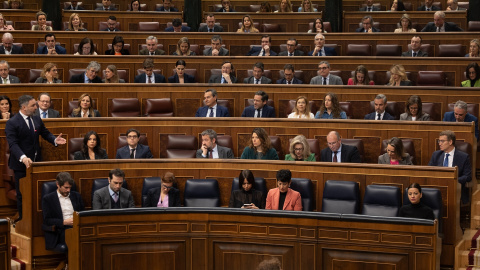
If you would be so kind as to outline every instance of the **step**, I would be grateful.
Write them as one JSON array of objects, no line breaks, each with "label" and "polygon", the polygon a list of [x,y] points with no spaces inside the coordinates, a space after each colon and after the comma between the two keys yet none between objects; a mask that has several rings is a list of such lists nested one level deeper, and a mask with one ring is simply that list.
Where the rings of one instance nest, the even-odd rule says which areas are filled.
[{"label": "step", "polygon": [[11,270],[25,270],[27,269],[26,265],[27,266],[24,262],[18,259],[15,258],[11,260]]}]

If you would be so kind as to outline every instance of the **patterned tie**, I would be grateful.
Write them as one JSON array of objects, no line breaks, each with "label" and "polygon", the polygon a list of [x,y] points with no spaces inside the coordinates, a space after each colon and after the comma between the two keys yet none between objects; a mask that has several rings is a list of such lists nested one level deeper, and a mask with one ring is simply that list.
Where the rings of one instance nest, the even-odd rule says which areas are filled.
[{"label": "patterned tie", "polygon": [[34,127],[33,122],[31,118],[32,117],[27,117],[27,118],[29,125],[30,132],[33,134],[35,133],[34,131]]},{"label": "patterned tie", "polygon": [[334,151],[334,155],[332,161],[332,162],[337,163],[338,162],[337,157],[337,155],[338,151]]},{"label": "patterned tie", "polygon": [[43,119],[47,118],[47,112],[45,111],[42,112],[42,117]]},{"label": "patterned tie", "polygon": [[259,80],[255,78],[255,84],[259,84]]},{"label": "patterned tie", "polygon": [[377,119],[375,120],[381,120],[381,114],[377,114]]},{"label": "patterned tie", "polygon": [[209,153],[209,158],[212,158],[213,160],[213,150],[210,150]]},{"label": "patterned tie", "polygon": [[119,193],[114,192],[113,197],[115,204],[117,202],[119,197],[118,194]]},{"label": "patterned tie", "polygon": [[261,118],[261,109],[257,109],[257,118]]},{"label": "patterned tie", "polygon": [[210,112],[209,117],[214,117],[214,113],[213,108],[210,108]]},{"label": "patterned tie", "polygon": [[134,159],[134,155],[136,148],[132,149],[131,148],[130,157],[132,159]]},{"label": "patterned tie", "polygon": [[449,162],[448,158],[449,160],[449,156],[448,152],[445,156],[445,158],[443,164],[444,167],[448,167]]},{"label": "patterned tie", "polygon": [[148,83],[151,84],[152,83],[151,76],[148,76]]},{"label": "patterned tie", "polygon": [[323,85],[327,85],[327,80],[324,76],[323,81]]}]

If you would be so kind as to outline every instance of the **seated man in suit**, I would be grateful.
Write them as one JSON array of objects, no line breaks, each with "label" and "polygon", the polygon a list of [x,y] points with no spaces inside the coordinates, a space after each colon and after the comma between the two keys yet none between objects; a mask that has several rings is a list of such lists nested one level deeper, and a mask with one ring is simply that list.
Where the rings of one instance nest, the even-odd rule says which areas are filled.
[{"label": "seated man in suit", "polygon": [[213,35],[211,39],[211,47],[207,49],[204,50],[203,53],[204,56],[229,56],[229,50],[223,47],[222,46],[222,39],[220,35]]},{"label": "seated man in suit", "polygon": [[34,115],[39,116],[43,119],[50,118],[60,118],[60,113],[56,110],[50,108],[51,104],[51,98],[49,94],[49,93],[44,92],[39,95],[37,102],[38,107],[37,108],[34,114]]},{"label": "seated man in suit", "polygon": [[166,83],[166,80],[164,76],[160,74],[157,74],[153,72],[154,68],[154,63],[153,59],[149,58],[148,58],[144,60],[143,65],[144,71],[146,72],[136,76],[134,80],[135,83]]},{"label": "seated man in suit", "polygon": [[68,10],[86,10],[83,7],[78,5],[78,1],[74,0],[72,0],[71,3],[72,4],[65,9]]},{"label": "seated man in suit", "polygon": [[117,20],[115,16],[112,15],[108,17],[107,21],[107,25],[108,27],[102,31],[114,32],[116,32],[120,31],[117,27],[116,29],[117,24]]},{"label": "seated man in suit", "polygon": [[361,158],[357,147],[344,144],[341,143],[341,138],[340,134],[336,131],[330,131],[327,136],[327,141],[328,147],[321,150],[321,162],[356,163],[362,163]]},{"label": "seated man in suit", "polygon": [[165,53],[165,51],[158,48],[158,41],[156,37],[154,36],[150,36],[146,38],[146,41],[147,49],[143,49],[139,51],[139,55],[164,55]]},{"label": "seated man in suit", "polygon": [[230,84],[237,83],[237,78],[233,75],[235,75],[235,72],[233,64],[229,61],[224,61],[221,70],[222,74],[216,75],[212,75],[209,79],[208,83],[213,83]]},{"label": "seated man in suit", "polygon": [[202,139],[202,144],[201,148],[197,150],[196,154],[196,158],[203,158],[224,159],[233,159],[234,155],[232,149],[218,145],[217,142],[217,133],[211,129],[207,129],[201,133]]},{"label": "seated man in suit", "polygon": [[43,222],[42,229],[44,230],[45,238],[45,246],[47,250],[53,250],[57,252],[66,253],[68,249],[65,242],[65,230],[69,229],[73,227],[73,213],[76,211],[84,211],[84,204],[81,195],[75,191],[71,191],[71,189],[75,184],[73,179],[68,172],[59,172],[56,177],[56,181],[57,191],[45,195],[42,199]]},{"label": "seated man in suit", "polygon": [[434,0],[425,0],[425,4],[416,9],[418,10],[416,11],[436,11],[440,10],[440,8],[436,6],[433,5]]},{"label": "seated man in suit", "polygon": [[47,45],[38,48],[36,53],[39,54],[47,54],[51,55],[66,54],[66,49],[60,46],[61,45],[56,45],[55,35],[52,33],[47,33],[45,36],[45,44]]},{"label": "seated man in suit", "polygon": [[366,6],[359,9],[359,11],[369,12],[376,11],[380,11],[379,7],[373,6],[373,0],[365,0],[365,2]]},{"label": "seated man in suit", "polygon": [[286,43],[287,47],[287,50],[279,53],[278,55],[281,56],[304,56],[304,52],[297,49],[298,42],[297,41],[295,38],[292,37],[288,39]]},{"label": "seated man in suit", "polygon": [[456,149],[455,145],[456,137],[454,132],[449,130],[444,131],[440,132],[438,142],[440,150],[436,151],[432,154],[431,160],[429,161],[428,166],[453,167],[458,166],[458,181],[461,185],[461,202],[465,204],[469,203],[469,190],[466,186],[466,182],[471,182],[472,178],[472,167],[469,156],[468,154],[457,149]]},{"label": "seated man in suit", "polygon": [[466,9],[467,8],[459,7],[458,4],[458,0],[447,0],[447,6],[446,11],[465,11]]},{"label": "seated man in suit", "polygon": [[198,31],[201,32],[223,32],[223,27],[215,24],[215,18],[213,14],[208,14],[205,19],[206,25],[201,26]]},{"label": "seated man in suit", "polygon": [[445,22],[445,18],[446,16],[444,12],[442,11],[438,11],[434,13],[434,22],[430,22],[420,31],[423,32],[453,32],[464,31],[454,23],[452,22]]},{"label": "seated man in suit", "polygon": [[182,23],[182,19],[180,18],[174,18],[172,21],[172,26],[170,27],[168,27],[163,31],[168,32],[190,32],[191,30],[191,28],[187,26],[183,26]]},{"label": "seated man in suit", "polygon": [[373,27],[374,21],[372,17],[373,16],[367,15],[362,18],[362,27],[357,29],[356,28],[356,32],[364,32],[369,33],[376,32],[380,32],[380,30],[376,28]]},{"label": "seated man in suit", "polygon": [[403,52],[401,56],[404,57],[428,57],[428,53],[422,51],[421,49],[422,43],[422,39],[420,36],[416,35],[412,37],[411,42],[411,50],[404,52]]},{"label": "seated man in suit", "polygon": [[171,7],[171,0],[163,0],[163,6],[160,7],[156,9],[156,11],[165,12],[179,12],[179,10],[177,8],[173,7]]},{"label": "seated man in suit", "polygon": [[232,7],[230,1],[231,0],[221,0],[222,7],[215,11],[218,12],[235,12],[235,11]]},{"label": "seated man in suit", "polygon": [[374,98],[374,103],[375,111],[369,114],[365,115],[364,119],[367,120],[395,120],[395,118],[387,112],[385,111],[387,104],[387,97],[383,94],[379,94]]},{"label": "seated man in suit", "polygon": [[99,7],[94,10],[103,11],[116,11],[117,9],[112,4],[111,0],[102,0],[102,7]]},{"label": "seated man in suit", "polygon": [[269,97],[267,93],[263,91],[260,90],[255,93],[254,98],[254,105],[253,105],[246,107],[242,113],[241,117],[267,118],[275,118],[275,108],[271,107],[272,106],[267,105],[268,97]]},{"label": "seated man in suit", "polygon": [[110,171],[108,179],[109,184],[106,186],[95,191],[93,197],[92,208],[93,210],[106,209],[132,208],[136,207],[132,196],[131,191],[122,187],[123,181],[124,183],[125,174],[122,170],[117,168]]},{"label": "seated man in suit", "polygon": [[471,114],[467,112],[467,110],[468,106],[466,102],[459,100],[455,103],[454,107],[454,111],[450,112],[446,112],[444,115],[443,121],[446,122],[474,122],[475,124],[475,135],[478,141],[479,135],[478,118]]},{"label": "seated man in suit", "polygon": [[199,108],[196,113],[194,117],[230,117],[229,112],[227,108],[219,105],[217,103],[217,91],[214,89],[207,89],[204,94],[204,102],[205,106]]},{"label": "seated man in suit", "polygon": [[272,50],[271,49],[271,37],[268,35],[263,35],[261,39],[261,47],[257,46],[252,47],[252,49],[248,52],[246,56],[277,56],[277,53]]},{"label": "seated man in suit", "polygon": [[7,32],[2,37],[2,41],[3,45],[0,46],[0,54],[4,54],[8,55],[15,54],[24,54],[24,52],[23,47],[14,45],[13,44],[14,39],[12,34]]},{"label": "seated man in suit", "polygon": [[3,84],[7,84],[20,83],[20,81],[18,77],[11,75],[9,75],[9,71],[10,67],[7,61],[3,60],[1,60],[0,63],[0,76],[2,80],[1,83]]},{"label": "seated man in suit", "polygon": [[251,76],[247,78],[244,79],[243,83],[248,84],[270,84],[272,83],[271,79],[268,78],[264,76],[264,65],[262,62],[258,62],[254,64],[253,69],[253,76]]},{"label": "seated man in suit", "polygon": [[325,43],[325,39],[324,35],[319,33],[319,34],[316,35],[314,41],[315,46],[314,50],[309,52],[308,55],[309,56],[336,56],[337,54],[334,48],[324,47]]},{"label": "seated man in suit", "polygon": [[140,136],[140,132],[134,128],[130,128],[126,133],[127,141],[127,145],[118,149],[117,148],[116,159],[138,159],[153,158],[153,156],[148,145],[139,144]]},{"label": "seated man in suit", "polygon": [[326,85],[343,85],[343,83],[342,79],[338,76],[331,74],[330,73],[330,65],[328,61],[321,61],[319,64],[318,69],[319,67],[318,73],[319,75],[312,78],[309,84]]},{"label": "seated man in suit", "polygon": [[81,74],[75,75],[72,76],[69,81],[71,83],[102,83],[102,79],[98,76],[97,77],[99,70],[100,72],[101,67],[99,63],[95,61],[91,61],[87,67],[85,72]]},{"label": "seated man in suit", "polygon": [[282,79],[277,80],[276,84],[303,84],[303,82],[295,77],[294,75],[295,73],[294,66],[291,64],[286,64],[284,67],[284,78]]}]

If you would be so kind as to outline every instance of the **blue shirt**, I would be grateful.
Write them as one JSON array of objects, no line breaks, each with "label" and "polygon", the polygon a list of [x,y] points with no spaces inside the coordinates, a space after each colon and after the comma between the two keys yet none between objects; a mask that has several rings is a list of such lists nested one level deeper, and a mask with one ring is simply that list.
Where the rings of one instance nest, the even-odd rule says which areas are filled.
[{"label": "blue shirt", "polygon": [[[327,110],[325,110],[322,115],[320,115],[320,111],[317,112],[315,116],[315,119],[334,119],[332,114],[328,114]],[[347,119],[346,113],[343,111],[341,111],[340,115],[340,119]]]}]

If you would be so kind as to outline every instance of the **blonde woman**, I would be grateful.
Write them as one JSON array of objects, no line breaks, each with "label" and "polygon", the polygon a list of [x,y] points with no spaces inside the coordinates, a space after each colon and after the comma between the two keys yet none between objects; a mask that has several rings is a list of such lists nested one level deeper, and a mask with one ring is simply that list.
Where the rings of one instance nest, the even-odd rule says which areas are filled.
[{"label": "blonde woman", "polygon": [[56,83],[62,83],[62,81],[58,79],[58,69],[56,64],[52,63],[46,63],[44,66],[40,76],[35,82],[36,83],[45,83],[49,84]]},{"label": "blonde woman", "polygon": [[68,28],[64,30],[67,31],[86,31],[88,30],[83,27],[83,23],[79,16],[79,14],[75,13],[74,13],[70,15],[69,19]]},{"label": "blonde woman", "polygon": [[188,38],[187,37],[183,37],[178,41],[177,45],[177,49],[174,53],[173,51],[173,55],[184,56],[194,56],[196,55],[195,52],[191,51],[190,48],[190,43]]},{"label": "blonde woman", "polygon": [[405,70],[403,66],[398,64],[396,64],[391,67],[390,72],[391,74],[389,82],[386,86],[411,86],[413,85],[411,81],[409,80],[408,79]]},{"label": "blonde woman", "polygon": [[464,56],[466,57],[479,57],[480,45],[480,40],[478,39],[474,39],[470,41],[469,52],[469,53]]},{"label": "blonde woman", "polygon": [[305,136],[303,135],[298,135],[292,139],[289,149],[290,153],[285,156],[285,160],[292,161],[311,161],[315,162],[316,161],[314,153],[311,153],[309,145]]},{"label": "blonde woman", "polygon": [[91,96],[87,93],[84,93],[79,97],[78,102],[78,107],[74,109],[71,115],[73,117],[101,117],[100,113],[96,110],[93,107],[92,100]]},{"label": "blonde woman", "polygon": [[313,7],[311,0],[303,0],[301,5],[302,6],[298,8],[298,12],[317,12],[317,9]]},{"label": "blonde woman", "polygon": [[5,18],[4,18],[3,14],[0,13],[0,30],[3,31],[13,31],[15,30],[12,25],[7,25]]},{"label": "blonde woman", "polygon": [[288,115],[288,118],[300,118],[313,119],[314,117],[313,113],[310,112],[310,108],[308,99],[304,96],[300,96],[296,98],[295,106],[293,112]]},{"label": "blonde woman", "polygon": [[249,15],[245,15],[242,20],[242,24],[241,28],[237,30],[237,33],[259,33],[259,30],[255,28],[253,20]]}]

